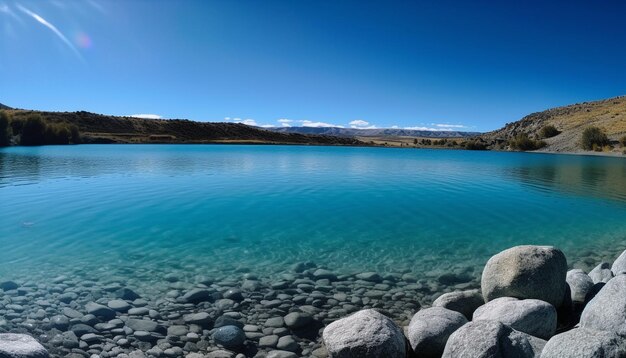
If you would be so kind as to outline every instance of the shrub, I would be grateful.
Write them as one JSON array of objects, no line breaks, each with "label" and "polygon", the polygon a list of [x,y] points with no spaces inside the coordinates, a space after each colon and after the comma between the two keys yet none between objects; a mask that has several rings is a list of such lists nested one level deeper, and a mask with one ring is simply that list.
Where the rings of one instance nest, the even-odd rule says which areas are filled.
[{"label": "shrub", "polygon": [[545,142],[532,139],[525,133],[520,133],[513,139],[509,141],[510,147],[515,150],[526,151],[530,151],[539,149],[545,146],[546,144]]},{"label": "shrub", "polygon": [[478,141],[469,141],[465,143],[465,148],[468,150],[485,150],[487,146],[486,145],[485,143]]},{"label": "shrub", "polygon": [[56,145],[71,144],[75,144],[80,143],[80,134],[76,126],[65,123],[46,123],[39,114],[32,114],[23,121],[20,121],[13,126],[14,133],[20,135],[20,144],[27,146],[45,145],[50,144]]},{"label": "shrub", "polygon": [[582,138],[582,147],[587,150],[598,150],[595,148],[601,148],[609,144],[608,138],[604,132],[599,128],[597,127],[588,127],[583,131]]},{"label": "shrub", "polygon": [[560,132],[555,126],[551,125],[547,125],[540,129],[540,134],[542,138],[550,138],[560,134]]},{"label": "shrub", "polygon": [[626,135],[624,136],[622,136],[619,141],[622,147],[626,148]]},{"label": "shrub", "polygon": [[34,114],[28,117],[24,122],[21,129],[20,145],[31,146],[41,145],[45,144],[46,135],[46,125],[41,116]]},{"label": "shrub", "polygon": [[10,118],[7,112],[5,111],[0,111],[0,147],[4,146],[8,146],[10,143],[11,133],[12,131],[10,125]]}]

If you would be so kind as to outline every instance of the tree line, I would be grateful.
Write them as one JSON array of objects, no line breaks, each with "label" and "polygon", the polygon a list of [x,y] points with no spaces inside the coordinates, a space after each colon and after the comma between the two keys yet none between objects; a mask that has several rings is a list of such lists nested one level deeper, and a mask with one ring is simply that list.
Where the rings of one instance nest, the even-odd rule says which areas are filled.
[{"label": "tree line", "polygon": [[76,144],[81,143],[80,134],[77,126],[69,123],[55,123],[44,120],[40,115],[35,113],[27,115],[25,118],[19,118],[12,116],[8,111],[0,111],[0,146],[7,146],[13,144],[27,146]]}]

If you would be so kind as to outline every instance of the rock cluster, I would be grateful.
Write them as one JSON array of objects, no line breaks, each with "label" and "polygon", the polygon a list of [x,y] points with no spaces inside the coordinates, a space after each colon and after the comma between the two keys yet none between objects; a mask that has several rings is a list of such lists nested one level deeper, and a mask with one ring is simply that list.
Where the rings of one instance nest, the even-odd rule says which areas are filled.
[{"label": "rock cluster", "polygon": [[[610,264],[604,257],[585,263],[590,275],[579,269],[568,270],[564,254],[556,248],[540,246],[519,246],[500,252],[488,261],[480,280],[465,268],[425,273],[425,277],[416,277],[409,271],[387,273],[365,272],[344,274],[307,262],[294,265],[291,272],[282,272],[270,278],[261,278],[247,270],[228,276],[209,277],[190,274],[181,269],[168,270],[161,281],[151,280],[154,271],[133,272],[134,281],[128,281],[128,275],[96,277],[85,272],[53,278],[42,284],[28,279],[0,279],[0,357],[21,358],[56,357],[83,358],[157,358],[180,357],[193,358],[390,357],[625,357],[626,350],[626,253]],[[157,284],[153,287],[139,285],[141,280]],[[432,307],[422,308],[420,303],[432,303]]]},{"label": "rock cluster", "polygon": [[[369,326],[368,322],[361,319],[360,312],[334,322],[324,330],[323,338],[330,357],[374,357],[391,343],[408,339],[407,354],[399,350],[388,350],[384,356],[392,358],[412,357],[483,358],[513,357],[520,358],[546,357],[550,358],[591,357],[619,358],[626,356],[626,270],[621,260],[626,260],[626,250],[609,271],[606,262],[599,265],[593,270],[593,278],[578,268],[568,271],[565,256],[557,248],[541,246],[517,246],[491,257],[484,269],[481,282],[482,295],[477,291],[461,291],[444,294],[434,301],[432,308],[423,308],[414,315],[405,331],[406,339],[399,329],[387,329],[383,340],[369,333],[360,334],[360,327]],[[388,335],[394,332],[398,336],[394,339]],[[555,335],[558,329],[564,332]],[[387,318],[386,325],[392,325]]]}]

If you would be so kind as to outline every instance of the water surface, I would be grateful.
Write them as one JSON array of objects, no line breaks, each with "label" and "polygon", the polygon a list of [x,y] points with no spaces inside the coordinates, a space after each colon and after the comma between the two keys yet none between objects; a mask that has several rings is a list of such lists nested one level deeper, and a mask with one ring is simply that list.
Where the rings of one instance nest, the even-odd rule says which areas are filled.
[{"label": "water surface", "polygon": [[213,145],[83,145],[79,146],[15,147],[0,150],[0,245],[3,251],[0,263],[0,275],[13,275],[30,270],[50,270],[70,266],[103,269],[123,265],[131,271],[152,267],[165,274],[169,268],[186,263],[227,273],[235,270],[274,274],[296,262],[312,261],[344,273],[373,270],[381,272],[403,271],[428,276],[455,267],[467,267],[477,275],[488,256],[515,244],[549,244],[563,248],[571,262],[589,253],[600,255],[625,249],[626,243],[626,159],[520,153],[333,147]]}]

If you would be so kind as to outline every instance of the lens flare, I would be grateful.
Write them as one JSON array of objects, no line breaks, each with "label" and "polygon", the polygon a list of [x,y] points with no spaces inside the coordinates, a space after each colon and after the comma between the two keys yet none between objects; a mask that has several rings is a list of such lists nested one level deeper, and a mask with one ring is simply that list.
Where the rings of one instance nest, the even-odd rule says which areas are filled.
[{"label": "lens flare", "polygon": [[78,33],[75,37],[75,41],[76,45],[80,48],[87,49],[91,48],[93,44],[91,39],[87,34],[80,32],[82,33]]}]

